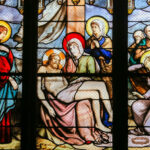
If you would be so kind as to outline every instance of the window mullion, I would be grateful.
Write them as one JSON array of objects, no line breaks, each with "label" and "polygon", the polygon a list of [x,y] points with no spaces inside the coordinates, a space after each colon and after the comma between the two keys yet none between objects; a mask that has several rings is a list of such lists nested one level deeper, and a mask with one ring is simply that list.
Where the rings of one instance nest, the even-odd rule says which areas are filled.
[{"label": "window mullion", "polygon": [[113,40],[114,45],[113,58],[113,95],[114,99],[113,108],[114,112],[113,131],[113,149],[116,150],[127,150],[128,148],[128,139],[127,141],[128,132],[127,123],[128,119],[127,114],[128,116],[127,108],[127,104],[128,100],[127,95],[127,49],[127,20],[128,0],[121,0],[117,1],[114,0],[114,15]]},{"label": "window mullion", "polygon": [[21,149],[24,150],[35,149],[36,142],[35,141],[35,133],[36,129],[35,124],[35,119],[36,111],[35,113],[36,107],[36,82],[37,62],[37,28],[38,0],[27,0],[25,1],[24,2],[24,26],[23,53],[23,92],[22,111],[22,142]]}]

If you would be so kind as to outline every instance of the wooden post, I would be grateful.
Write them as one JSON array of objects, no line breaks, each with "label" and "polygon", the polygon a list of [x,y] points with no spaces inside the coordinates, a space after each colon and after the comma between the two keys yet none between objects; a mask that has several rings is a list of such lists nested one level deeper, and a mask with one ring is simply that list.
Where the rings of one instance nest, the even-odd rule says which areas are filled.
[{"label": "wooden post", "polygon": [[81,33],[84,37],[85,29],[85,0],[79,0],[81,1],[77,4],[79,5],[74,5],[72,1],[73,0],[67,0],[67,31],[66,31],[67,33],[76,32]]}]

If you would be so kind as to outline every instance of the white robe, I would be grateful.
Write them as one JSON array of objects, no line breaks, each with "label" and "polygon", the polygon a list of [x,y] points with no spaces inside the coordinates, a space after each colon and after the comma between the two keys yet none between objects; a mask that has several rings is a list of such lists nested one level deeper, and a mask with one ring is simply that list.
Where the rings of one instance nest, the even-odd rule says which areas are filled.
[{"label": "white robe", "polygon": [[[40,43],[44,43],[46,44],[51,42],[57,39],[61,34],[65,26],[65,20],[64,22],[66,15],[66,0],[64,0],[62,5],[58,5],[57,0],[54,0],[48,4],[43,12],[42,17],[39,21],[38,24],[38,42]],[[22,25],[17,34],[19,36],[22,38],[23,38],[23,25]],[[22,46],[19,43],[18,47]]]}]

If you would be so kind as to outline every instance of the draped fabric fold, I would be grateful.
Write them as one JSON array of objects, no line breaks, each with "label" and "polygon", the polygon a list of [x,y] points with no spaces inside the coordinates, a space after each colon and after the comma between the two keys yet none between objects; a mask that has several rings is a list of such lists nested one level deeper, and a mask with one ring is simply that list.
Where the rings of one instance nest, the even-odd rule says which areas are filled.
[{"label": "draped fabric fold", "polygon": [[[90,102],[88,100],[84,100],[79,102],[75,102],[67,104],[65,104],[56,99],[55,100],[51,94],[48,94],[48,100],[51,106],[52,106],[56,113],[56,117],[54,118],[49,116],[49,115],[43,106],[41,106],[41,117],[45,125],[49,130],[52,133],[58,138],[70,144],[74,144],[79,145],[83,144],[87,141],[89,140],[84,137],[90,137],[93,132],[94,134],[94,119],[92,110]],[[87,119],[85,122],[85,118],[90,118],[90,122]],[[87,127],[91,126],[91,128],[89,128]],[[84,127],[86,128],[81,128]]]},{"label": "draped fabric fold", "polygon": [[[9,53],[2,51],[0,51],[0,73],[2,73],[2,75],[0,75],[0,143],[7,143],[11,142],[11,130],[10,126],[11,116],[10,118],[11,108],[12,110],[15,106],[15,98],[17,94],[17,90],[14,90],[10,82],[9,81],[9,73],[15,71],[14,61],[13,59],[13,55],[11,51],[9,49]],[[7,74],[8,72],[8,75],[4,75]]]},{"label": "draped fabric fold", "polygon": [[[13,62],[13,56],[11,50],[8,55],[6,52],[0,52],[0,73],[9,73],[11,69]],[[6,84],[9,77],[10,76],[2,75],[4,76],[0,76],[0,91],[4,86]]]},{"label": "draped fabric fold", "polygon": [[[38,42],[47,44],[55,40],[60,36],[63,31],[65,27],[66,11],[66,2],[64,1],[65,2],[61,5],[58,5],[57,0],[53,0],[55,1],[50,2],[46,7],[42,14],[42,18],[39,20],[38,21]],[[20,37],[22,40],[23,36],[23,24],[19,30],[19,31],[16,35]],[[49,11],[50,10],[52,11]],[[19,48],[19,45],[18,46]]]},{"label": "draped fabric fold", "polygon": [[[16,97],[17,91],[16,89],[15,91],[8,80],[9,79],[9,75],[1,75],[0,78],[0,122],[1,122],[5,114],[15,107],[15,102],[14,98]],[[10,53],[8,53],[1,51],[0,54],[0,73],[10,73],[12,71],[13,65],[13,55],[11,51],[8,52]]]}]

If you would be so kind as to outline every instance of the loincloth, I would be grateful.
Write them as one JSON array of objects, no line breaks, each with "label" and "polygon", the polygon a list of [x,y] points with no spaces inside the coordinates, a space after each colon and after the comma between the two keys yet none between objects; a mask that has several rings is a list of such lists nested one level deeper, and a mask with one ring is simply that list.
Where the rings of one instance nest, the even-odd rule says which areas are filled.
[{"label": "loincloth", "polygon": [[78,83],[72,84],[70,85],[66,88],[57,94],[57,99],[65,103],[70,103],[74,101],[75,100],[75,96],[77,92],[77,91],[82,84],[84,82],[80,82]]}]

